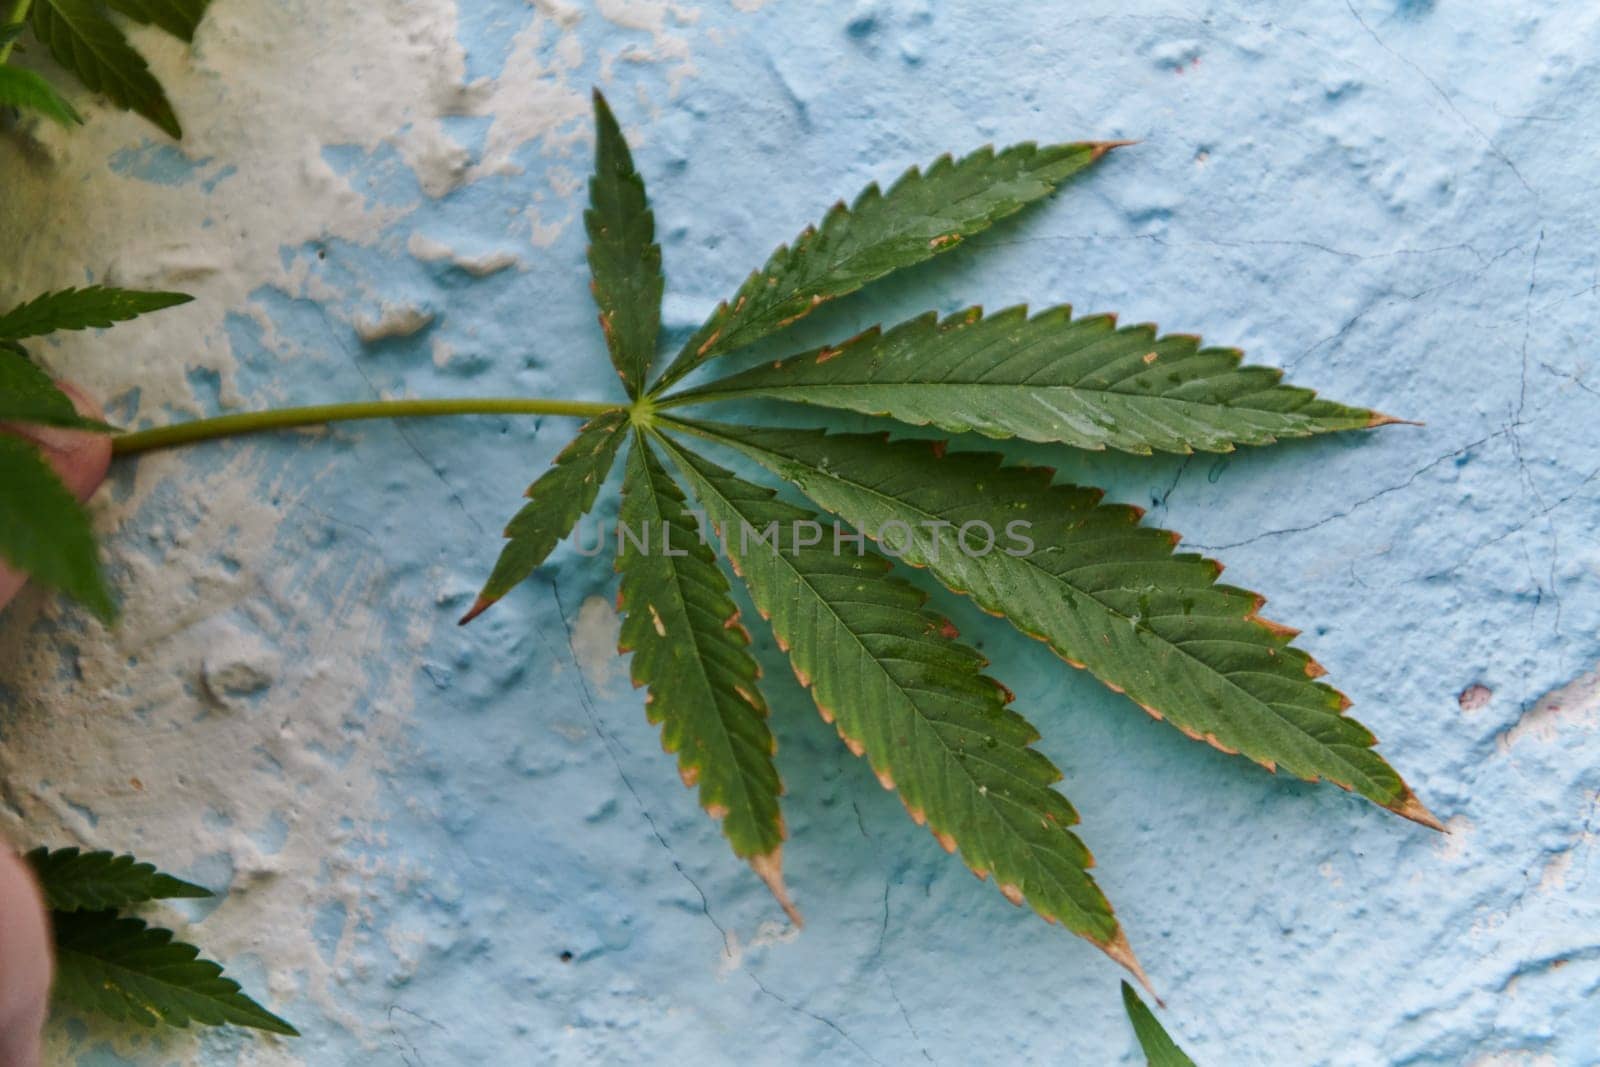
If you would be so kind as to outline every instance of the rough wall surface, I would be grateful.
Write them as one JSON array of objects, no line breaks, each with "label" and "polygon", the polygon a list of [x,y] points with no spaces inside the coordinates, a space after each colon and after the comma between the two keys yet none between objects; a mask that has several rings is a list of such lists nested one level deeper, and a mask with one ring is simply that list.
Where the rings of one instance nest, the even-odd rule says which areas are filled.
[{"label": "rough wall surface", "polygon": [[[1451,833],[1436,836],[1332,789],[1282,780],[1192,743],[995,621],[941,598],[1043,730],[1105,887],[1168,1008],[1163,1018],[1201,1064],[1580,1064],[1600,1062],[1600,854],[1600,419],[1600,274],[1593,206],[1600,181],[1600,11],[1593,4],[1387,0],[1024,3],[423,0],[217,1],[193,52],[139,33],[189,132],[176,146],[133,118],[92,106],[88,129],[0,139],[6,193],[0,243],[21,253],[0,299],[88,279],[193,291],[198,302],[131,326],[46,347],[53,367],[99,391],[120,423],[143,426],[213,411],[386,395],[522,394],[606,398],[614,391],[587,291],[579,216],[589,158],[588,86],[607,88],[651,187],[669,276],[665,324],[681,338],[757,263],[833,200],[947,150],[1026,139],[1141,139],[1047,205],[944,259],[815,316],[793,348],[932,309],[1065,302],[1234,344],[1327,394],[1427,423],[1231,456],[1144,460],[1042,450],[1068,479],[1098,481],[1229,564],[1231,581],[1266,592]],[[204,447],[120,465],[95,507],[126,618],[114,633],[35,593],[0,618],[0,826],[9,838],[130,849],[228,895],[174,917],[308,1035],[300,1042],[141,1034],[69,1017],[52,1026],[51,1053],[64,1064],[1138,1063],[1108,960],[1000,898],[937,848],[824,725],[760,631],[787,792],[789,882],[810,923],[794,932],[680,784],[616,658],[610,563],[563,548],[538,577],[466,631],[453,624],[491,563],[517,495],[571,434],[571,421],[484,418],[354,426]]]}]

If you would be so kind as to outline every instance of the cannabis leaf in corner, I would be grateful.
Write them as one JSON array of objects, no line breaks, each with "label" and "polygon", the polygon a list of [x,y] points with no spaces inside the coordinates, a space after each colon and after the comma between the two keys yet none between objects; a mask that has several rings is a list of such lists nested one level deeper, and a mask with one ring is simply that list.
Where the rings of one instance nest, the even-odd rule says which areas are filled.
[{"label": "cannabis leaf in corner", "polygon": [[[186,42],[191,42],[210,0],[51,0],[32,0],[30,24],[35,35],[61,66],[73,72],[88,89],[100,93],[118,107],[138,113],[177,140],[182,136],[182,128],[161,84],[106,10],[105,6],[138,22],[153,25]],[[0,28],[0,105],[37,111],[65,125],[83,122],[79,113],[46,82],[33,72],[4,66],[28,16],[29,2],[13,5],[15,22]]]},{"label": "cannabis leaf in corner", "polygon": [[51,914],[56,956],[55,996],[65,1004],[144,1026],[172,1026],[233,1024],[298,1037],[297,1029],[247,996],[218,964],[200,957],[198,948],[175,940],[171,931],[147,925],[143,920],[118,914],[119,909],[159,899],[210,897],[210,891],[160,872],[130,856],[101,852],[82,853],[74,847],[52,851],[40,846],[25,857],[37,876]]},{"label": "cannabis leaf in corner", "polygon": [[[88,515],[32,444],[11,434],[0,434],[0,559],[44,585],[64,591],[85,604],[105,622],[117,613],[103,580]],[[79,416],[73,404],[48,375],[33,363],[20,341],[58,331],[108,326],[144,313],[185,303],[191,298],[177,293],[132,291],[98,286],[48,293],[0,315],[0,423],[34,424],[93,432],[113,432],[115,427]]]},{"label": "cannabis leaf in corner", "polygon": [[1120,986],[1124,1007],[1149,1067],[1195,1067],[1194,1063],[1175,1043],[1154,1015],[1125,980]]}]

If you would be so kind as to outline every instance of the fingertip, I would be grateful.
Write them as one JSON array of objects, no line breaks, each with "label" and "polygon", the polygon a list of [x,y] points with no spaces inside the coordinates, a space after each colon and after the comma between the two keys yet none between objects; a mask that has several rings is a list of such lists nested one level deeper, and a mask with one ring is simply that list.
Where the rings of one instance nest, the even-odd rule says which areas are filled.
[{"label": "fingertip", "polygon": [[[80,501],[86,501],[107,478],[112,457],[112,441],[108,434],[68,430],[50,430],[40,441],[46,458],[63,482]],[[97,402],[73,383],[57,380],[57,387],[70,398],[79,415],[99,421],[104,421],[104,411]]]},{"label": "fingertip", "polygon": [[49,928],[41,895],[27,865],[4,846],[0,844],[0,1061],[8,1065],[33,1065],[39,1062],[40,1038],[47,1011],[52,968]]}]

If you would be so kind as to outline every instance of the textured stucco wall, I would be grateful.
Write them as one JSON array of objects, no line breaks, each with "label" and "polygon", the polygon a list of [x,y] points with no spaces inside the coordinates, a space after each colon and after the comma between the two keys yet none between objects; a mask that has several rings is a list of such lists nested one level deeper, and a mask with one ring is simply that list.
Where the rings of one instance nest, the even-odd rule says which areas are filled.
[{"label": "textured stucco wall", "polygon": [[[93,107],[88,130],[0,141],[6,189],[0,241],[22,254],[0,297],[92,278],[191,290],[198,303],[101,337],[66,338],[48,356],[138,426],[223,408],[400,394],[608,395],[615,383],[593,324],[577,223],[589,153],[587,86],[608,89],[651,187],[670,281],[665,324],[679,335],[826,203],[949,149],[1026,139],[1141,138],[1051,204],[938,262],[817,315],[793,344],[819,342],[929,309],[1065,302],[1234,344],[1330,395],[1427,424],[1187,462],[1011,449],[1102,485],[1229,564],[1229,579],[1268,594],[1452,834],[1439,837],[1331,789],[1285,781],[1192,743],[955,598],[940,598],[1043,730],[1112,898],[1185,1046],[1202,1064],[1578,1064],[1600,1062],[1600,859],[1593,844],[1600,804],[1600,370],[1597,366],[1600,11],[1593,4],[1392,0],[1025,3],[477,0],[217,2],[193,53],[141,33],[190,133],[177,149],[135,119]],[[132,849],[230,893],[219,906],[186,909],[194,934],[308,1034],[301,1042],[137,1034],[73,1019],[52,1028],[52,1051],[64,1063],[1136,1063],[1109,961],[973,880],[842,749],[758,630],[788,789],[788,879],[810,923],[796,936],[682,788],[615,659],[610,566],[569,549],[472,629],[452,625],[491,562],[517,494],[564,442],[570,422],[480,419],[358,426],[205,448],[121,466],[96,507],[127,618],[114,634],[35,594],[0,618],[0,821],[7,836]]]}]

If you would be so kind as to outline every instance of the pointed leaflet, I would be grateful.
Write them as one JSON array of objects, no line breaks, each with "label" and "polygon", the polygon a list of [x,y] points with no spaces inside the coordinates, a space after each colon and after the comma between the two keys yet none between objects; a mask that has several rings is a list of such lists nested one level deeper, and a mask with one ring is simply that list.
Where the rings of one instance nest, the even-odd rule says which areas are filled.
[{"label": "pointed leaflet", "polygon": [[96,0],[35,0],[32,10],[33,29],[61,65],[73,71],[88,89],[102,93],[117,106],[139,113],[174,138],[181,138],[181,127],[160,84],[149,71],[144,59],[132,48],[118,27],[106,18]]},{"label": "pointed leaflet", "polygon": [[0,66],[0,107],[10,107],[37,112],[63,125],[81,124],[83,119],[67,100],[63,98],[55,88],[35,72],[13,66]]},{"label": "pointed leaflet", "polygon": [[60,589],[84,603],[103,621],[111,621],[116,612],[101,576],[96,546],[86,512],[31,444],[16,437],[0,434],[0,559],[46,586]]},{"label": "pointed leaflet", "polygon": [[782,788],[772,758],[776,746],[766,721],[768,710],[755,681],[759,673],[726,581],[677,487],[638,433],[627,458],[621,511],[617,566],[622,575],[618,606],[623,613],[619,650],[633,653],[630,668],[634,686],[649,686],[645,704],[650,722],[661,725],[663,748],[676,756],[685,785],[699,787],[699,802],[721,825],[735,854],[749,862],[794,921],[800,921],[781,880],[781,850],[785,832],[777,800]]},{"label": "pointed leaflet", "polygon": [[1195,1067],[1193,1061],[1178,1047],[1146,1005],[1140,999],[1129,984],[1123,981],[1121,988],[1124,1007],[1149,1067]]},{"label": "pointed leaflet", "polygon": [[207,1025],[233,1024],[298,1037],[298,1030],[242,993],[237,982],[224,976],[222,966],[200,957],[197,948],[174,940],[171,931],[147,926],[141,919],[119,917],[111,911],[54,912],[56,958],[55,996],[76,1007],[149,1027],[162,1023],[181,1028],[192,1022]]},{"label": "pointed leaflet", "polygon": [[982,674],[983,656],[956,639],[950,621],[924,607],[927,595],[888,573],[891,565],[876,553],[856,554],[828,535],[812,546],[802,545],[798,530],[820,528],[813,513],[774,499],[774,493],[669,443],[668,447],[721,537],[726,552],[820,709],[855,754],[865,754],[883,786],[896,790],[917,823],[925,823],[947,850],[957,850],[980,878],[990,875],[1013,904],[1027,900],[1040,915],[1081,935],[1138,971],[1108,902],[1085,870],[1093,859],[1070,829],[1079,819],[1066,799],[1049,787],[1062,776],[1046,757],[1029,747],[1039,736],[1026,720],[1006,708],[1010,692]]},{"label": "pointed leaflet", "polygon": [[153,865],[140,862],[130,855],[115,855],[108,851],[83,853],[77,848],[49,849],[39,847],[26,854],[25,859],[32,868],[50,908],[58,912],[113,909],[157,899],[186,898],[207,898],[214,895],[208,890],[157,871]]},{"label": "pointed leaflet", "polygon": [[156,25],[185,42],[191,42],[210,0],[107,0],[110,7],[142,23]]},{"label": "pointed leaflet", "polygon": [[105,423],[79,415],[70,398],[58,388],[50,377],[27,359],[6,351],[0,354],[0,421],[24,422],[103,432],[116,430]]},{"label": "pointed leaflet", "polygon": [[590,242],[588,256],[592,278],[591,288],[599,309],[599,320],[614,365],[630,396],[638,396],[644,385],[656,348],[664,280],[661,268],[661,249],[654,241],[654,223],[642,178],[635,171],[628,146],[603,96],[596,89],[594,96],[596,127],[596,168],[589,185],[590,206],[583,217]]},{"label": "pointed leaflet", "polygon": [[1100,503],[1100,491],[1051,483],[1051,470],[1001,466],[1000,456],[977,453],[944,453],[942,443],[794,430],[683,423],[740,449],[870,536],[886,540],[911,564],[928,567],[943,583],[1011,622],[1188,735],[1308,780],[1325,778],[1417,822],[1439,827],[1395,771],[1370,748],[1376,741],[1364,726],[1343,714],[1348,699],[1315,679],[1325,672],[1291,642],[1296,632],[1258,617],[1263,597],[1215,582],[1221,565],[1198,555],[1173,552],[1178,535],[1138,525],[1138,509]]},{"label": "pointed leaflet", "polygon": [[134,319],[139,315],[190,302],[193,298],[185,294],[167,292],[130,290],[98,286],[80,289],[67,289],[42,295],[0,316],[0,340],[17,340],[58,331],[109,327],[115,322]]},{"label": "pointed leaflet", "polygon": [[1038,146],[1030,142],[996,151],[988,146],[958,160],[942,155],[925,173],[911,167],[885,194],[875,183],[868,186],[848,209],[839,201],[818,226],[805,229],[789,246],[779,246],[763,268],[751,274],[730,303],[723,303],[690,339],[655,388],[663,389],[703,362],[753,342],[806,315],[822,302],[847,294],[898,269],[927,260],[1045,196],[1119,144],[1111,142]]},{"label": "pointed leaflet", "polygon": [[1373,412],[1321,400],[1312,391],[1280,384],[1281,370],[1241,365],[1242,353],[1235,349],[1201,348],[1198,338],[1181,334],[1157,338],[1155,327],[1141,324],[1117,330],[1112,315],[1072,319],[1070,307],[1059,306],[1028,319],[1026,307],[1011,308],[985,318],[977,307],[939,321],[932,312],[883,332],[872,330],[846,342],[749,370],[683,394],[684,401],[760,396],[892,417],[916,425],[932,424],[951,432],[975,431],[996,438],[1016,437],[1098,450],[1108,446],[1134,453],[1232,450],[1236,444],[1266,444],[1282,438],[1370,427],[1394,420]]},{"label": "pointed leaflet", "polygon": [[533,573],[591,507],[612,465],[625,433],[626,414],[620,411],[599,416],[584,424],[576,438],[558,455],[551,468],[529,487],[525,494],[530,500],[511,521],[504,532],[509,542],[503,549],[487,582],[471,609],[459,621],[465,625]]}]

